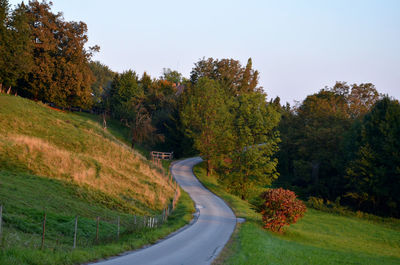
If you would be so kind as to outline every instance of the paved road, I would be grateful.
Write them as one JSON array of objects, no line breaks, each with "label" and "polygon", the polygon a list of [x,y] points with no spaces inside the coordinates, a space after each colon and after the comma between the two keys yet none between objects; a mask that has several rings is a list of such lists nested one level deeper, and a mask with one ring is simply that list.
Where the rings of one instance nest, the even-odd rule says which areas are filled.
[{"label": "paved road", "polygon": [[236,224],[236,218],[231,209],[218,197],[203,187],[192,172],[193,166],[202,161],[201,158],[191,158],[175,163],[171,169],[172,173],[182,188],[189,193],[199,210],[199,216],[196,222],[181,232],[163,241],[148,248],[133,252],[129,254],[119,257],[97,263],[100,265],[153,265],[197,265],[210,264],[218,255],[230,237]]}]

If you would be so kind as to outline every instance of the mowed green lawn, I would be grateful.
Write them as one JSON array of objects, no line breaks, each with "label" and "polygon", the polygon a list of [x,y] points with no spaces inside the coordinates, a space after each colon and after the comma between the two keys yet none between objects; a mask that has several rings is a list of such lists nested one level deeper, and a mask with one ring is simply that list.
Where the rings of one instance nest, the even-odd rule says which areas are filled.
[{"label": "mowed green lawn", "polygon": [[201,165],[195,167],[195,173],[203,183],[214,192],[223,197],[230,205],[239,217],[243,217],[248,220],[239,226],[228,245],[220,257],[215,263],[222,264],[314,264],[400,264],[400,221],[392,219],[380,222],[338,215],[315,210],[309,209],[304,217],[297,223],[287,228],[283,234],[278,234],[267,231],[262,228],[261,216],[252,209],[251,205],[230,194],[226,193],[213,177],[207,177]]}]

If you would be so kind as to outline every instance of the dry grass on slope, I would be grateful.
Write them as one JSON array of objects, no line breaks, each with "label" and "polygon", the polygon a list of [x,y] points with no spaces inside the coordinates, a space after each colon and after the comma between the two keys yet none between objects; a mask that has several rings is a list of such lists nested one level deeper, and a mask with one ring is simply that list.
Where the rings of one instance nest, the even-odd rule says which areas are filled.
[{"label": "dry grass on slope", "polygon": [[129,212],[144,213],[149,209],[154,210],[161,210],[174,195],[174,186],[161,173],[158,169],[153,168],[141,155],[131,150],[118,141],[108,131],[103,131],[99,124],[79,115],[57,112],[37,103],[16,97],[0,96],[0,159],[0,170],[5,169],[13,171],[29,172],[33,174],[70,182],[82,186],[98,190],[121,201]]}]

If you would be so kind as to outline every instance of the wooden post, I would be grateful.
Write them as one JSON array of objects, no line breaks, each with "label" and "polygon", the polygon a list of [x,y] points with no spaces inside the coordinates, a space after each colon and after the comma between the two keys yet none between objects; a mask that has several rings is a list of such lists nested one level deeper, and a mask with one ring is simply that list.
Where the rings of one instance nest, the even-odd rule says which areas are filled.
[{"label": "wooden post", "polygon": [[75,221],[74,237],[73,247],[75,250],[76,246],[77,232],[78,220],[78,216],[76,216]]},{"label": "wooden post", "polygon": [[99,221],[100,217],[97,217],[97,221],[96,232],[96,240],[98,243],[99,233]]},{"label": "wooden post", "polygon": [[119,239],[120,229],[120,218],[118,215],[117,220],[117,241]]},{"label": "wooden post", "polygon": [[42,228],[42,236],[41,249],[45,248],[44,247],[45,236],[46,224],[46,213],[44,213],[44,216]]},{"label": "wooden post", "polygon": [[107,129],[106,114],[104,113],[102,114],[103,122],[103,129],[106,130]]}]

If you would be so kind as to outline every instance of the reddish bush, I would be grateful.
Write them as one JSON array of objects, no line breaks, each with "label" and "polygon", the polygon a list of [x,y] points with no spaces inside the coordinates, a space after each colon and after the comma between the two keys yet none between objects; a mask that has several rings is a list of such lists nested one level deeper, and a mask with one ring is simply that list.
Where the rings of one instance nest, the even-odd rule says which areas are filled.
[{"label": "reddish bush", "polygon": [[276,189],[270,189],[263,193],[261,196],[264,201],[261,212],[263,216],[264,228],[271,230],[275,232],[281,232],[282,226],[289,225],[295,223],[298,219],[302,217],[306,211],[306,207],[302,201],[298,200],[296,195],[294,192],[280,188]]}]

